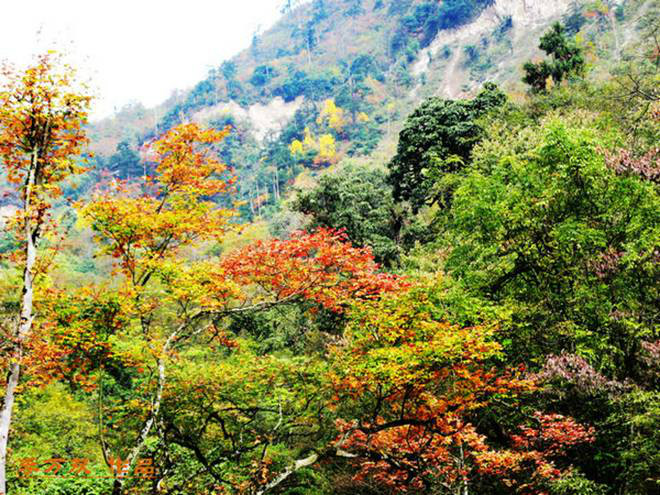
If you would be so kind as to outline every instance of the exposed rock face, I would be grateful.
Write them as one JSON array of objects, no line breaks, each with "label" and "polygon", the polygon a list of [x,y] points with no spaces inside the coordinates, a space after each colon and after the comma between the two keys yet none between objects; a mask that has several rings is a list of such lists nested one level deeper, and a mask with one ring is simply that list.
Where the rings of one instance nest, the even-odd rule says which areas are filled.
[{"label": "exposed rock face", "polygon": [[420,76],[429,70],[430,61],[445,47],[451,46],[453,55],[445,69],[445,78],[436,93],[446,97],[460,97],[462,84],[466,82],[459,74],[459,62],[462,52],[462,48],[469,44],[477,43],[482,36],[487,36],[493,33],[507,17],[511,17],[512,26],[511,35],[513,49],[512,58],[521,60],[536,50],[538,34],[553,21],[559,19],[568,12],[575,0],[496,0],[494,4],[483,11],[479,17],[469,24],[453,30],[441,31],[427,48],[421,51],[417,60],[410,69],[413,75]]},{"label": "exposed rock face", "polygon": [[257,140],[261,141],[270,133],[279,133],[289,120],[293,117],[295,113],[302,105],[304,99],[302,96],[291,102],[286,102],[280,97],[275,98],[265,105],[261,104],[255,104],[246,109],[242,107],[233,101],[227,102],[221,102],[214,106],[203,109],[193,115],[193,120],[197,122],[204,123],[215,118],[228,114],[240,120],[246,121],[251,125],[254,135]]}]

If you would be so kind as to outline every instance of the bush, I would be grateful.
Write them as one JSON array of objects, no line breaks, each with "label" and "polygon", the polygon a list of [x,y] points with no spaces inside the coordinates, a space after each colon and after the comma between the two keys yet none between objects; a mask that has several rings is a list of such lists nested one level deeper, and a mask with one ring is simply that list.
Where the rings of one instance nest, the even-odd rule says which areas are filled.
[{"label": "bush", "polygon": [[277,72],[274,68],[269,65],[261,65],[256,67],[250,79],[250,83],[255,86],[264,86],[277,76]]}]

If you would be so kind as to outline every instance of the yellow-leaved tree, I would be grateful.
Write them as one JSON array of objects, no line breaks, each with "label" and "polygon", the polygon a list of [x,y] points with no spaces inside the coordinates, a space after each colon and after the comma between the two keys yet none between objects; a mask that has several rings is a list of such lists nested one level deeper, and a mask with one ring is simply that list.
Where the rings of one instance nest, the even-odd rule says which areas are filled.
[{"label": "yellow-leaved tree", "polygon": [[21,291],[19,320],[10,333],[6,359],[0,360],[7,378],[3,381],[4,397],[0,414],[0,493],[5,493],[7,449],[15,395],[20,380],[25,348],[33,329],[35,280],[40,241],[51,226],[49,212],[52,200],[61,194],[59,184],[69,176],[83,169],[74,158],[80,155],[87,140],[84,128],[88,118],[88,111],[91,99],[85,87],[76,80],[75,71],[54,52],[49,52],[37,58],[33,64],[21,71],[7,64],[1,68],[0,97],[0,160],[10,184],[14,186],[20,206],[15,217],[9,224],[19,243],[19,251],[15,257],[17,269],[23,272]]}]

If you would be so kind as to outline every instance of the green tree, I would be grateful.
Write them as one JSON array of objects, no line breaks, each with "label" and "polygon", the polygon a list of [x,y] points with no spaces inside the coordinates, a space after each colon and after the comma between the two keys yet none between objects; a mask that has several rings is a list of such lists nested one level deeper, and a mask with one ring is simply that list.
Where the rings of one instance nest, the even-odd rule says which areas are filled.
[{"label": "green tree", "polygon": [[433,194],[433,185],[440,175],[458,171],[468,162],[472,149],[482,136],[482,128],[477,120],[491,110],[500,106],[506,101],[506,97],[495,84],[487,83],[481,93],[471,100],[447,100],[436,97],[428,99],[408,117],[399,137],[399,142],[396,155],[388,165],[390,172],[388,180],[393,187],[395,201],[409,201],[415,214],[425,204],[437,202],[440,198]]},{"label": "green tree", "polygon": [[117,146],[116,151],[107,161],[107,169],[115,173],[119,178],[126,179],[136,178],[145,175],[145,169],[138,153],[132,149],[128,141],[121,141]]},{"label": "green tree", "polygon": [[321,178],[317,188],[300,194],[294,204],[296,210],[311,216],[311,226],[344,229],[350,240],[357,245],[371,247],[377,262],[389,265],[393,264],[398,257],[398,248],[395,241],[396,229],[396,218],[391,190],[386,181],[386,174],[378,170],[349,167],[334,175],[326,175]]},{"label": "green tree", "polygon": [[657,262],[660,245],[660,223],[657,215],[660,199],[656,185],[634,174],[617,174],[607,163],[602,150],[612,146],[616,136],[574,123],[594,117],[580,114],[559,121],[551,120],[537,127],[527,125],[508,132],[501,124],[496,126],[474,157],[473,169],[455,191],[445,243],[452,250],[446,263],[450,273],[469,289],[478,292],[486,301],[511,307],[513,315],[509,328],[514,354],[533,361],[546,354],[568,349],[593,358],[598,370],[605,370],[616,379],[634,378],[638,375],[640,346],[643,339],[657,339],[660,311],[658,307],[660,267]]},{"label": "green tree", "polygon": [[227,81],[231,81],[235,79],[237,71],[237,66],[235,62],[231,61],[226,61],[221,64],[220,70],[222,74]]},{"label": "green tree", "polygon": [[585,71],[585,61],[582,50],[574,41],[568,39],[565,34],[565,27],[559,23],[555,23],[550,30],[543,35],[540,41],[539,48],[550,56],[550,60],[544,60],[538,63],[526,62],[524,66],[525,75],[522,81],[531,86],[532,91],[539,92],[546,90],[548,78],[552,78],[555,84],[559,84],[566,78],[583,76]]},{"label": "green tree", "polygon": [[273,78],[277,76],[277,72],[274,68],[269,65],[265,64],[266,65],[260,65],[256,67],[250,79],[250,83],[255,86],[263,86],[269,83]]}]

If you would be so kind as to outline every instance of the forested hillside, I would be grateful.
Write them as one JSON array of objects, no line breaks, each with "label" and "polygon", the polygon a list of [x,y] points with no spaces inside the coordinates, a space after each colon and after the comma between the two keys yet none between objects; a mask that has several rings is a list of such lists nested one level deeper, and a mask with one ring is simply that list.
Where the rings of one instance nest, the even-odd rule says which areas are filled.
[{"label": "forested hillside", "polygon": [[458,98],[474,96],[485,81],[496,81],[514,95],[525,93],[520,79],[523,62],[543,56],[535,42],[552,22],[563,19],[571,36],[576,36],[585,53],[593,78],[603,77],[620,59],[624,48],[639,39],[637,20],[645,15],[650,2],[634,1],[605,3],[562,0],[450,0],[443,2],[423,0],[390,1],[374,0],[316,0],[308,2],[283,2],[283,18],[267,32],[255,33],[251,47],[210,71],[207,78],[188,91],[176,93],[159,108],[127,107],[116,117],[92,126],[92,149],[98,153],[98,168],[124,178],[144,175],[141,159],[151,139],[178,123],[192,121],[222,129],[227,124],[235,129],[224,145],[223,157],[239,175],[239,196],[247,203],[240,209],[244,218],[271,217],[277,213],[283,194],[295,187],[308,185],[325,169],[374,156],[381,163],[395,151],[397,133],[409,111],[431,95]]},{"label": "forested hillside", "polygon": [[131,106],[105,122],[88,123],[92,100],[73,69],[54,51],[41,56],[29,68],[4,67],[0,92],[0,159],[2,174],[0,250],[0,495],[471,495],[660,495],[660,4],[657,0],[612,2],[477,0],[315,0],[283,3],[283,16],[271,30],[256,34],[250,48],[212,70],[206,80],[153,109]]}]

